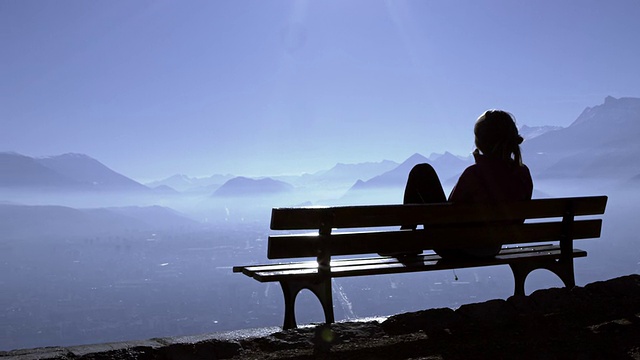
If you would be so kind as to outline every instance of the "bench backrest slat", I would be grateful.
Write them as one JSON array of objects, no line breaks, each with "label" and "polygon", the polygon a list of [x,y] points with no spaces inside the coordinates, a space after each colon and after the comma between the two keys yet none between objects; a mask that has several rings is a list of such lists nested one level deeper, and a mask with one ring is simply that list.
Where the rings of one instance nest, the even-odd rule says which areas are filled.
[{"label": "bench backrest slat", "polygon": [[365,227],[398,226],[405,224],[419,224],[432,225],[456,223],[493,222],[560,217],[570,210],[577,216],[604,214],[607,200],[606,196],[541,199],[501,204],[454,204],[450,203],[411,205],[384,205],[323,207],[277,208],[272,209],[271,230],[311,230],[329,227],[334,228],[358,228]]},{"label": "bench backrest slat", "polygon": [[[555,221],[512,225],[497,224],[491,225],[481,224],[460,226],[456,225],[442,226],[411,231],[407,230],[356,232],[335,233],[330,235],[309,234],[305,235],[274,235],[269,237],[268,258],[275,259],[310,257],[315,257],[322,251],[326,251],[330,255],[354,255],[381,252],[433,250],[435,248],[464,248],[479,247],[497,244],[519,244],[558,241],[566,234],[562,221]],[[572,226],[572,234],[574,239],[600,238],[602,219],[576,220]]]}]

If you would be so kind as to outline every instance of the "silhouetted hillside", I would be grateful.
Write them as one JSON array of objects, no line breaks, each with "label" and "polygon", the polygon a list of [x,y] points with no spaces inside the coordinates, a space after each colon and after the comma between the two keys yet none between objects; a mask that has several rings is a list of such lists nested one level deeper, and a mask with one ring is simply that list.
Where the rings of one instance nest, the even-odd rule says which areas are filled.
[{"label": "silhouetted hillside", "polygon": [[[443,184],[453,184],[465,168],[471,164],[471,160],[464,160],[448,152],[444,154],[432,154],[429,159],[418,153],[413,155],[395,168],[371,179],[367,181],[358,180],[345,195],[343,199],[349,199],[357,193],[362,193],[387,188],[393,188],[402,189],[406,183],[407,177],[412,168],[417,164],[424,163],[428,163],[433,166]],[[400,198],[395,201],[401,201]]]},{"label": "silhouetted hillside", "polygon": [[177,174],[161,180],[151,182],[144,185],[154,188],[162,185],[167,186],[180,192],[205,193],[210,194],[218,188],[224,183],[234,177],[228,174],[226,175],[212,175],[208,177],[191,177],[181,174]]},{"label": "silhouetted hillside", "polygon": [[42,158],[34,158],[14,153],[0,153],[0,187],[7,188],[19,188],[27,190],[54,190],[77,191],[123,191],[143,193],[149,192],[149,188],[110,169],[96,160],[88,156],[79,154],[71,154]]},{"label": "silhouetted hillside", "polygon": [[606,97],[604,104],[587,108],[581,114],[569,127],[546,133],[524,142],[523,149],[525,160],[532,170],[534,177],[545,178],[576,177],[585,178],[610,178],[625,179],[640,173],[640,164],[637,160],[640,155],[640,98],[620,98]]},{"label": "silhouetted hillside", "polygon": [[640,133],[640,98],[622,98],[618,99],[608,96],[602,105],[587,107],[582,113],[569,127],[547,133],[526,142],[524,146],[527,151],[536,153],[540,152],[561,155],[569,155],[582,152],[586,150],[618,148],[638,143],[637,138]]},{"label": "silhouetted hillside", "polygon": [[412,167],[420,163],[429,162],[429,159],[420,154],[415,153],[395,168],[380,175],[374,177],[367,181],[358,181],[350,190],[361,190],[375,188],[393,187],[404,186],[408,175]]},{"label": "silhouetted hillside", "polygon": [[63,155],[40,158],[36,158],[35,161],[42,165],[76,181],[88,185],[93,189],[103,190],[134,191],[142,192],[150,190],[147,187],[131,179],[112,170],[98,161],[86,155],[80,154],[63,154]]},{"label": "silhouetted hillside", "polygon": [[152,190],[155,194],[161,195],[176,196],[180,195],[180,192],[167,185],[158,185],[160,186],[153,187]]},{"label": "silhouetted hillside", "polygon": [[228,181],[215,191],[212,197],[246,197],[268,195],[273,195],[287,193],[293,191],[293,186],[287,183],[269,178],[257,179],[252,179],[244,177],[237,177]]},{"label": "silhouetted hillside", "polygon": [[519,128],[519,134],[526,140],[532,139],[549,132],[558,130],[563,129],[563,127],[557,126],[536,126],[532,127],[524,125]]},{"label": "silhouetted hillside", "polygon": [[461,158],[449,152],[445,152],[445,153],[431,161],[431,164],[437,172],[440,179],[443,185],[449,185],[453,186],[457,181],[459,177],[466,167],[470,166],[473,162],[472,156],[465,158]]},{"label": "silhouetted hillside", "polygon": [[370,162],[354,164],[349,164],[339,163],[330,169],[313,174],[305,174],[300,177],[300,182],[304,184],[326,185],[330,186],[341,185],[345,184],[349,186],[353,185],[358,179],[368,180],[395,168],[400,164],[388,160],[384,160],[380,162]]},{"label": "silhouetted hillside", "polygon": [[15,153],[0,153],[0,187],[15,188],[44,187],[42,188],[71,188],[81,186],[79,182],[41,164],[34,159],[26,156]]}]

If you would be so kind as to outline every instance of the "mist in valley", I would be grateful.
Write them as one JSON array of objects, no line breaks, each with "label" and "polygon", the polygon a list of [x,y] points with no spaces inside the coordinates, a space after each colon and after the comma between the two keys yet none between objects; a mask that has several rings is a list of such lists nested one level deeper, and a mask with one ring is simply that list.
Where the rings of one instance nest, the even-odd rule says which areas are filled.
[{"label": "mist in valley", "polygon": [[[12,170],[14,183],[4,180],[0,210],[3,235],[0,239],[0,287],[0,349],[72,345],[194,334],[259,327],[282,326],[283,302],[279,285],[260,283],[231,271],[231,266],[265,262],[271,207],[400,203],[405,179],[413,164],[430,161],[440,175],[447,194],[462,170],[472,162],[471,157],[446,154],[414,155],[401,163],[386,161],[358,164],[337,164],[334,168],[298,176],[252,178],[225,176],[208,179],[173,178],[144,185],[117,189],[104,176],[83,182],[95,170],[68,183],[47,183],[18,187],[11,185],[19,180],[19,170]],[[571,154],[531,151],[558,133],[551,132],[525,142],[524,157],[533,172],[536,198],[594,195],[609,195],[601,239],[577,240],[574,246],[588,251],[588,257],[574,260],[577,285],[640,272],[640,251],[634,226],[640,206],[640,183],[635,163],[610,171],[610,160],[603,163],[592,147]],[[333,284],[335,314],[338,321],[389,316],[396,313],[439,307],[456,308],[462,304],[509,297],[513,292],[513,277],[507,265],[487,268],[336,279]],[[301,292],[297,306],[298,323],[323,322],[321,306],[308,291]],[[563,284],[553,273],[537,270],[527,278],[526,293]],[[572,167],[559,176],[557,164],[570,155],[580,167]],[[1,154],[1,166],[31,159],[14,154]],[[606,173],[595,171],[599,166],[609,169]],[[576,131],[564,131],[570,138]],[[83,173],[80,161],[76,173]],[[571,176],[575,173],[591,174],[587,176]]]}]

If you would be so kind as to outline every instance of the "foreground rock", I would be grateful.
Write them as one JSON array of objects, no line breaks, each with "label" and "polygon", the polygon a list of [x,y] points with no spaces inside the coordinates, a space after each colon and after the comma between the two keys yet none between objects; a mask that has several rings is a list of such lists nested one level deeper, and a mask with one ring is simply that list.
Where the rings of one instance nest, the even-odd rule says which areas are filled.
[{"label": "foreground rock", "polygon": [[147,341],[60,348],[46,348],[0,353],[0,359],[212,359],[492,359],[509,358],[528,359],[627,359],[640,360],[640,275],[631,275],[568,290],[556,288],[536,291],[532,295],[465,305],[457,309],[434,309],[392,316],[381,322],[352,322],[284,331],[265,329],[250,336],[245,332],[206,335],[195,337],[152,339]]}]

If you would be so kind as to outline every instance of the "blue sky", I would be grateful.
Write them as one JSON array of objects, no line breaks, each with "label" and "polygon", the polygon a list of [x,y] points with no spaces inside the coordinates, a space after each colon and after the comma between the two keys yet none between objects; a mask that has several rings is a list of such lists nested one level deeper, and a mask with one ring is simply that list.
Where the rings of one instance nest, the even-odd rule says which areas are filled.
[{"label": "blue sky", "polygon": [[466,156],[473,148],[472,125],[478,115],[488,108],[502,108],[515,114],[519,124],[568,126],[586,107],[601,104],[606,95],[640,97],[640,1],[378,1],[374,0],[272,1],[126,0],[92,1],[0,0],[0,151],[13,151],[34,157],[74,152],[90,155],[115,170],[143,182],[181,173],[196,177],[226,172],[238,175],[274,175],[317,171],[341,163],[404,159],[414,153],[449,152]]}]

